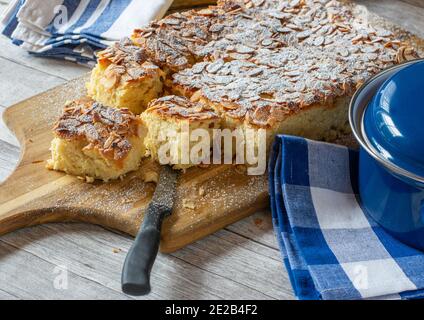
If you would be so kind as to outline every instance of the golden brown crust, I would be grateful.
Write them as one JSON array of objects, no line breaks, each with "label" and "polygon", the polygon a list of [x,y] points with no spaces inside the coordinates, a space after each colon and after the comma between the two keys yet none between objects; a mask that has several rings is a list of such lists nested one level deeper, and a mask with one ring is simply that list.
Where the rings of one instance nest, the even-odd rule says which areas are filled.
[{"label": "golden brown crust", "polygon": [[192,102],[186,98],[172,95],[161,98],[154,100],[150,103],[148,109],[144,112],[147,114],[155,114],[160,116],[165,119],[177,119],[188,120],[191,122],[197,121],[214,120],[218,120],[220,117],[209,107],[203,104],[196,102]]},{"label": "golden brown crust", "polygon": [[56,136],[69,141],[76,140],[84,141],[88,142],[87,149],[94,148],[106,157],[118,161],[124,159],[128,154],[132,147],[128,138],[139,135],[139,127],[142,121],[127,109],[118,109],[106,107],[88,98],[83,99],[72,101],[65,105],[63,113],[55,125],[53,130]]},{"label": "golden brown crust", "polygon": [[105,78],[103,82],[107,88],[112,88],[117,86],[122,83],[142,80],[148,77],[153,77],[162,72],[157,66],[148,60],[148,55],[144,49],[134,45],[129,38],[125,38],[119,42],[118,42],[97,54],[99,65],[105,69],[104,76]]},{"label": "golden brown crust", "polygon": [[135,30],[131,38],[134,43],[144,48],[154,62],[159,65],[174,72],[189,67],[198,60],[196,52],[197,48],[201,48],[209,42],[209,28],[212,22],[211,17],[204,15],[197,11],[192,10],[185,12],[172,14],[161,20],[152,23],[146,28]]},{"label": "golden brown crust", "polygon": [[227,19],[231,20],[239,14],[241,8],[239,4],[234,1],[228,1],[218,6],[209,6],[208,8],[197,10],[191,10],[184,12],[176,12],[158,21],[154,21],[148,26],[144,28],[134,30],[131,40],[136,44],[145,49],[149,56],[155,63],[168,70],[175,72],[190,67],[195,63],[204,59],[213,59],[214,53],[207,49],[210,42],[223,37],[227,34],[231,33],[231,25],[225,23]]}]

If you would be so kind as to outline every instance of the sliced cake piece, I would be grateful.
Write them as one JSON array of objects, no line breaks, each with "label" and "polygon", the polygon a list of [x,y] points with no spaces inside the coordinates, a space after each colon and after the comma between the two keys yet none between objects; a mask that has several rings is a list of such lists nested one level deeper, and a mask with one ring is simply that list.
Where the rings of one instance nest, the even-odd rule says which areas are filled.
[{"label": "sliced cake piece", "polygon": [[143,140],[145,133],[141,120],[126,109],[118,109],[106,107],[88,98],[70,102],[65,106],[63,114],[54,127],[54,138],[51,145],[52,159],[48,161],[48,169],[63,171],[69,174],[87,178],[87,180],[98,179],[106,181],[118,178],[129,172],[137,169],[142,158],[145,154]]},{"label": "sliced cake piece", "polygon": [[156,98],[162,93],[163,87],[164,73],[158,66],[147,60],[147,56],[144,49],[136,46],[127,38],[98,53],[98,63],[92,72],[90,81],[87,84],[88,95],[97,101],[107,106],[119,108],[127,108],[135,114],[140,114],[151,100]]},{"label": "sliced cake piece", "polygon": [[144,141],[146,147],[152,158],[158,161],[162,164],[173,164],[175,169],[184,169],[196,165],[203,164],[207,164],[211,162],[211,152],[214,134],[214,129],[220,128],[221,119],[211,108],[199,103],[194,103],[184,97],[172,96],[168,96],[152,101],[147,109],[141,116],[142,119],[147,129],[147,134]]}]

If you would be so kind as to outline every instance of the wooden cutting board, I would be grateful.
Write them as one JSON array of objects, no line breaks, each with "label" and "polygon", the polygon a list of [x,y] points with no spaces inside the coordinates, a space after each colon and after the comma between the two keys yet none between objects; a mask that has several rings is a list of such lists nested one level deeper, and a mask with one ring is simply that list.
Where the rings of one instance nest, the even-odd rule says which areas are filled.
[{"label": "wooden cutting board", "polygon": [[[66,174],[45,170],[45,162],[49,157],[49,145],[52,138],[51,127],[61,112],[64,102],[84,95],[85,91],[84,84],[87,78],[85,77],[70,82],[22,102],[6,110],[3,116],[6,123],[19,139],[22,152],[20,162],[13,174],[0,186],[0,235],[27,226],[48,222],[71,221],[80,221],[92,223],[133,235],[135,235],[142,220],[143,214],[154,192],[155,184],[143,182],[143,177],[146,172],[154,170],[159,171],[158,165],[146,159],[138,171],[130,174],[123,180],[105,184],[99,182],[88,184]],[[234,166],[214,166],[206,169],[192,168],[182,175],[177,188],[177,198],[172,215],[165,220],[162,235],[161,252],[172,252],[221,228],[268,206],[267,176],[248,176],[235,170]],[[424,41],[404,31],[387,21],[369,12],[368,20],[374,24],[391,29],[402,39],[411,43],[424,57]],[[174,11],[186,6],[187,0],[178,0],[170,11]],[[352,145],[352,140],[348,138],[338,143]],[[197,4],[203,5],[210,2],[209,0],[198,0]],[[199,190],[204,190],[203,196]]]},{"label": "wooden cutting board", "polygon": [[[45,169],[45,162],[50,156],[49,148],[52,137],[51,127],[60,114],[65,101],[84,95],[84,84],[87,78],[83,77],[60,86],[8,108],[4,114],[5,123],[17,136],[21,144],[21,155],[20,162],[13,174],[0,186],[0,235],[27,226],[48,222],[81,221],[96,224],[130,234],[135,235],[142,220],[143,213],[149,203],[155,188],[155,184],[143,182],[143,175],[149,171],[159,171],[159,165],[147,159],[138,171],[130,174],[121,181],[88,184],[75,177]],[[178,184],[176,201],[172,215],[165,220],[162,235],[161,252],[172,252],[259,210],[266,208],[268,204],[267,181],[266,176],[248,176],[229,165],[221,165],[203,169],[195,168],[189,170],[181,176]]]}]

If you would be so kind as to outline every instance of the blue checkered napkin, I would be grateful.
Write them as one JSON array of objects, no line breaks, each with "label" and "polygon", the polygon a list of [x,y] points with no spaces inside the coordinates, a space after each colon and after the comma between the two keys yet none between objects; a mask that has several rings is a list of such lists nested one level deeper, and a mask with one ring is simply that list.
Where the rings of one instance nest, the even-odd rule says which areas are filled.
[{"label": "blue checkered napkin", "polygon": [[358,153],[345,147],[288,136],[278,136],[273,146],[269,167],[271,205],[274,225],[284,262],[287,268],[296,296],[300,299],[363,299],[367,298],[398,299],[424,298],[424,253],[404,245],[390,236],[381,228],[363,211],[358,200],[357,181]]},{"label": "blue checkered napkin", "polygon": [[163,17],[173,0],[34,0],[13,0],[0,19],[0,29],[1,33],[12,39],[13,43],[33,54],[39,56],[64,59],[91,65],[96,60],[94,52],[102,49],[116,41],[131,34],[133,29],[141,27],[147,24],[151,21]]}]

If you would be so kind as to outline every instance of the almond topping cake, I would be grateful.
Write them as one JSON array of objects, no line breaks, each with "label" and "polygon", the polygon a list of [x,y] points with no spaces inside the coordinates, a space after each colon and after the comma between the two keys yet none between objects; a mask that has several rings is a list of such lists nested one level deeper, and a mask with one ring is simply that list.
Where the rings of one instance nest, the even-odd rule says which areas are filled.
[{"label": "almond topping cake", "polygon": [[[191,131],[199,127],[246,130],[266,130],[266,142],[268,149],[276,133],[299,135],[313,139],[332,140],[349,130],[347,115],[349,101],[355,90],[369,78],[387,67],[419,57],[417,52],[405,41],[402,31],[393,31],[378,23],[369,23],[367,13],[347,1],[321,0],[220,0],[216,6],[172,14],[145,27],[134,31],[131,37],[98,54],[99,60],[87,87],[89,96],[109,107],[126,108],[141,116],[148,138],[146,143],[147,151],[153,158],[157,157],[157,149],[163,142],[157,140],[158,132],[166,127],[187,123]],[[197,164],[191,163],[177,168],[184,168]]]}]

